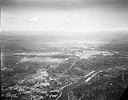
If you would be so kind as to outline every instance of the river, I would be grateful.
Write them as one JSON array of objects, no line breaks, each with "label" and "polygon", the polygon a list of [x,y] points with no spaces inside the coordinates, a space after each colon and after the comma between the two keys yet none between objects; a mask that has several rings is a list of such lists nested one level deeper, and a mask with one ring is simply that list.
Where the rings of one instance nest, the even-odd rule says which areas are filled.
[{"label": "river", "polygon": [[[89,78],[95,75],[94,74],[96,75],[98,72],[97,73],[94,73],[95,71],[92,71],[88,74],[79,80],[77,83],[72,83],[66,86],[64,86],[64,88],[62,89],[62,93],[61,96],[59,96],[59,98],[57,98],[56,100],[68,100],[68,94],[70,90],[82,84],[84,84],[86,79],[87,80]],[[90,76],[91,74],[92,76]],[[94,74],[93,74],[94,73]]]}]

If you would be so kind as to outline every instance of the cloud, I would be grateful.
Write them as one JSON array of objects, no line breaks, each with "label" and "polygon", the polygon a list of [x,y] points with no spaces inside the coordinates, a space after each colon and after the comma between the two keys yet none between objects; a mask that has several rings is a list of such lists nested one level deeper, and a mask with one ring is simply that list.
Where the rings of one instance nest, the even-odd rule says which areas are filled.
[{"label": "cloud", "polygon": [[10,20],[15,18],[11,16],[12,17],[8,17]]},{"label": "cloud", "polygon": [[29,19],[29,22],[35,22],[39,20],[39,18],[37,17],[33,17]]}]

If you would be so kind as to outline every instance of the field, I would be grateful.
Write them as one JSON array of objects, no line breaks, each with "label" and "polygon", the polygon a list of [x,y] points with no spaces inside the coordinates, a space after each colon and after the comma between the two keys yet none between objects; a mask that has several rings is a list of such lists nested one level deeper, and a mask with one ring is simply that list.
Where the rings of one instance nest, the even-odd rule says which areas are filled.
[{"label": "field", "polygon": [[1,95],[2,99],[7,100],[50,100],[119,100],[128,86],[128,34],[108,34],[112,36],[103,36],[95,39],[94,37],[90,38],[85,37],[79,38],[73,38],[75,37],[68,38],[64,37],[62,38],[55,36],[44,35],[40,36],[20,35],[11,35],[7,34],[2,36],[1,71]]}]

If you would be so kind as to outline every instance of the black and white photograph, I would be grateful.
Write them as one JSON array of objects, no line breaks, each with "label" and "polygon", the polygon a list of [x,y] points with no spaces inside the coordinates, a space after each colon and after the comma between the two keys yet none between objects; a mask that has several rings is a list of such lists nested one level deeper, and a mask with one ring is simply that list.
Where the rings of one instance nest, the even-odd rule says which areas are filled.
[{"label": "black and white photograph", "polygon": [[128,100],[126,93],[128,86],[128,0],[0,0],[0,16],[1,20],[0,27],[0,41],[1,51],[0,55],[1,69],[1,99],[4,100]]}]

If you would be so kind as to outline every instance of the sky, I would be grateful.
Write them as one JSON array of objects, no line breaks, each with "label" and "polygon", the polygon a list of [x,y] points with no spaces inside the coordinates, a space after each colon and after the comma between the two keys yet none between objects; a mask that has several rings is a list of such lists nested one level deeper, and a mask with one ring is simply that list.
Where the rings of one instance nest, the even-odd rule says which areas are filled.
[{"label": "sky", "polygon": [[10,31],[36,31],[57,32],[86,32],[105,31],[113,31],[124,30],[128,31],[128,19],[127,21],[128,15],[128,0],[2,0],[1,3],[2,3],[1,12],[1,30]]}]

